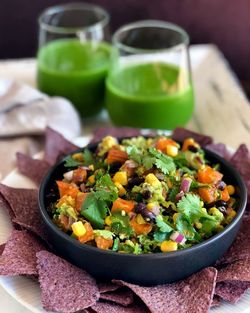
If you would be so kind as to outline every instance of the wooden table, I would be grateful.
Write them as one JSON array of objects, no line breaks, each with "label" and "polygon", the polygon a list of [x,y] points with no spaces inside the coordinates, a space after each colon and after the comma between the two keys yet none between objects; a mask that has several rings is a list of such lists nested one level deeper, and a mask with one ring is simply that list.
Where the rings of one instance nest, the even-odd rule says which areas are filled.
[{"label": "wooden table", "polygon": [[[196,99],[196,106],[194,115],[188,126],[190,129],[210,135],[214,138],[216,142],[223,142],[235,149],[241,142],[245,142],[250,148],[250,108],[249,103],[242,90],[236,77],[230,68],[226,60],[217,48],[212,45],[199,45],[190,47],[193,77]],[[23,60],[5,61],[0,62],[0,78],[7,78],[19,80],[35,87],[35,75],[36,63],[34,59]],[[26,309],[14,300],[0,287],[0,302],[2,308],[7,308],[8,313],[29,313],[30,311]],[[107,115],[103,114],[98,120],[84,122],[83,129],[83,135],[89,134],[93,128],[99,125],[110,125]]]}]

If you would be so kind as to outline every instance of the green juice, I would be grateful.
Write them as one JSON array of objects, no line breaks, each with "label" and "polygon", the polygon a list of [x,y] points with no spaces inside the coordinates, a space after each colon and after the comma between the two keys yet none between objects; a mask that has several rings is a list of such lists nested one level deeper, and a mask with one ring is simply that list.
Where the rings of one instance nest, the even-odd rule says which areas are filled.
[{"label": "green juice", "polygon": [[105,79],[109,65],[110,47],[108,43],[94,43],[88,42],[82,43],[78,40],[72,39],[63,39],[54,41],[44,46],[39,50],[38,57],[38,72],[37,74],[38,86],[40,90],[52,96],[61,96],[70,100],[75,106],[83,117],[95,115],[102,109],[104,100]]},{"label": "green juice", "polygon": [[147,63],[130,66],[115,72],[106,79],[106,105],[110,116],[113,122],[117,125],[133,126],[147,128],[172,129],[178,126],[184,126],[188,121],[192,115],[194,106],[193,89],[189,82],[184,84],[179,68],[165,63]]}]

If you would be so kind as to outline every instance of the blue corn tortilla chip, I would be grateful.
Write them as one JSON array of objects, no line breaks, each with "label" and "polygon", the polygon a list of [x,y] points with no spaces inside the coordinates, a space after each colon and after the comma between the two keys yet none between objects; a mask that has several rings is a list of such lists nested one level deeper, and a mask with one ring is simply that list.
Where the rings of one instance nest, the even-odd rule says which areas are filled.
[{"label": "blue corn tortilla chip", "polygon": [[248,192],[248,204],[250,201],[250,153],[246,145],[245,144],[241,144],[235,153],[232,157],[230,161],[234,167],[238,170],[242,177],[246,185]]},{"label": "blue corn tortilla chip", "polygon": [[209,144],[205,146],[205,148],[217,154],[225,159],[229,160],[231,157],[231,155],[227,148],[225,144],[219,143],[217,144]]},{"label": "blue corn tortilla chip", "polygon": [[41,238],[47,241],[47,236],[45,226],[40,213],[38,206],[38,191],[34,189],[30,189],[14,188],[1,184],[0,185],[0,195],[8,204],[11,209],[10,217],[13,223],[17,224],[33,232]]},{"label": "blue corn tortilla chip", "polygon": [[103,313],[150,313],[150,312],[145,305],[141,303],[126,307],[115,304],[100,302],[98,302],[93,306],[90,308],[93,310],[88,312]]},{"label": "blue corn tortilla chip", "polygon": [[44,245],[40,242],[39,242],[37,238],[31,234],[25,231],[21,231],[13,230],[9,239],[6,244],[2,254],[0,257],[0,275],[14,276],[19,275],[36,275],[38,274],[36,266],[36,253],[40,251],[45,249]]},{"label": "blue corn tortilla chip", "polygon": [[220,282],[216,284],[215,293],[218,296],[224,300],[234,304],[238,302],[250,287],[250,283],[249,282],[235,281],[228,281],[224,282]]},{"label": "blue corn tortilla chip", "polygon": [[1,244],[0,247],[0,254],[1,256],[3,252],[5,247],[5,243],[3,244]]},{"label": "blue corn tortilla chip", "polygon": [[93,133],[93,137],[91,141],[93,143],[100,141],[102,138],[109,135],[117,138],[134,136],[138,136],[141,135],[141,130],[137,128],[121,127],[100,127],[96,129],[95,129]]},{"label": "blue corn tortilla chip", "polygon": [[51,165],[55,164],[59,159],[79,148],[79,147],[75,145],[66,139],[61,134],[49,127],[47,127],[46,130],[45,147],[44,156],[44,160],[47,162]]},{"label": "blue corn tortilla chip", "polygon": [[221,298],[219,296],[215,295],[214,294],[213,300],[211,304],[211,308],[217,307],[220,306],[221,302]]},{"label": "blue corn tortilla chip", "polygon": [[93,306],[99,298],[99,291],[95,280],[87,273],[85,271],[74,266],[65,260],[47,251],[41,251],[37,253],[37,267],[39,275],[39,281],[42,292],[42,303],[45,310],[63,313],[72,313]]},{"label": "blue corn tortilla chip", "polygon": [[182,281],[176,283],[156,286],[152,287],[143,287],[120,281],[114,280],[113,282],[129,288],[144,302],[152,313],[166,313],[170,312],[187,313],[185,312],[194,313],[203,313],[208,312],[213,298],[216,280],[217,272],[215,268],[210,267],[203,270]]},{"label": "blue corn tortilla chip", "polygon": [[102,293],[111,292],[116,290],[120,288],[121,288],[121,286],[114,284],[110,282],[99,282],[98,285],[99,292]]},{"label": "blue corn tortilla chip", "polygon": [[205,135],[200,134],[184,128],[176,128],[173,132],[172,136],[174,140],[181,141],[181,142],[185,140],[187,138],[191,137],[203,147],[213,143],[213,141],[212,137]]},{"label": "blue corn tortilla chip", "polygon": [[131,305],[134,301],[134,296],[132,292],[133,291],[128,290],[125,288],[121,288],[115,291],[102,293],[100,295],[100,299],[112,302],[125,306]]},{"label": "blue corn tortilla chip", "polygon": [[249,245],[250,239],[250,216],[249,214],[245,214],[243,218],[239,233],[238,234],[235,240],[232,245],[226,253],[216,262],[216,266],[219,267],[224,264],[228,264],[241,259],[250,258],[250,243]]},{"label": "blue corn tortilla chip", "polygon": [[17,167],[20,173],[26,176],[32,180],[37,186],[39,186],[43,178],[47,172],[49,170],[50,166],[46,161],[42,160],[34,159],[27,155],[18,152],[16,155],[17,163]]},{"label": "blue corn tortilla chip", "polygon": [[249,258],[245,258],[240,260],[238,260],[230,264],[229,264],[218,271],[217,280],[217,282],[230,281],[246,281],[250,283],[250,256]]}]

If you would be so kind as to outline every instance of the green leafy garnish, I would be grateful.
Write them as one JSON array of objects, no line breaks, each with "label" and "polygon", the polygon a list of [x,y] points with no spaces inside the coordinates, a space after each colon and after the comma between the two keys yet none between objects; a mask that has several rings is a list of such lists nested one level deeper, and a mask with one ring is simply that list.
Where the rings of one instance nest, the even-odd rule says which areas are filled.
[{"label": "green leafy garnish", "polygon": [[122,216],[120,212],[116,212],[118,213],[113,213],[113,215],[111,217],[111,222],[112,220],[111,227],[111,231],[115,233],[116,235],[123,234],[129,237],[133,234],[133,230],[130,225],[129,222],[130,220],[128,216]]},{"label": "green leafy garnish", "polygon": [[184,235],[186,239],[199,242],[201,240],[201,236],[200,235],[190,223],[188,219],[182,214],[179,214],[178,218],[177,216],[176,226],[177,230]]},{"label": "green leafy garnish", "polygon": [[86,198],[82,206],[81,213],[81,215],[91,222],[92,225],[97,228],[103,228],[104,226],[104,220],[106,216],[109,209],[105,201],[101,200],[97,198],[94,192],[91,192]]},{"label": "green leafy garnish", "polygon": [[79,161],[80,160],[75,160],[72,156],[68,156],[65,160],[65,162],[64,166],[67,167],[77,167],[83,165],[83,162]]},{"label": "green leafy garnish", "polygon": [[113,239],[113,235],[114,235],[111,231],[107,230],[94,230],[94,234],[97,236],[100,236],[106,239]]},{"label": "green leafy garnish", "polygon": [[176,167],[173,158],[170,157],[162,153],[154,148],[149,148],[149,153],[153,156],[155,157],[155,162],[154,162],[157,168],[161,170],[164,174],[168,174],[175,171]]},{"label": "green leafy garnish", "polygon": [[118,190],[116,186],[114,184],[109,174],[106,174],[101,176],[97,179],[95,187],[95,194],[96,198],[107,202],[111,202],[115,201],[118,197]]},{"label": "green leafy garnish", "polygon": [[156,224],[161,232],[164,233],[169,233],[169,232],[173,231],[173,228],[168,224],[164,221],[161,215],[160,215],[156,217]]},{"label": "green leafy garnish", "polygon": [[96,162],[91,151],[88,149],[84,149],[83,156],[84,161],[84,165],[88,166],[92,164],[95,164]]}]

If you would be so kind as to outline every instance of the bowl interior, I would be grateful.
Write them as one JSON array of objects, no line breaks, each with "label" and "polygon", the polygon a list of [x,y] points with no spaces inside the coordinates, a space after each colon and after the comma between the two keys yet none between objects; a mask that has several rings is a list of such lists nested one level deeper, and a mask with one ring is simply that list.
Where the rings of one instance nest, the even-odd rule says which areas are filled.
[{"label": "bowl interior", "polygon": [[[235,224],[238,223],[243,215],[246,205],[247,197],[247,193],[245,185],[241,177],[235,168],[227,161],[213,152],[204,149],[207,160],[213,164],[220,164],[220,171],[224,174],[223,179],[226,183],[236,186],[236,192],[238,199],[238,205],[237,214],[231,223],[225,227],[223,231],[189,248],[168,253],[169,254],[163,254],[168,257],[178,254],[184,254],[198,248],[202,245],[208,244],[212,241],[221,237],[232,229]],[[50,169],[43,181],[40,187],[39,194],[39,205],[41,213],[46,224],[58,234],[67,241],[71,241],[73,246],[84,247],[91,250],[94,249],[100,249],[79,242],[63,232],[52,222],[50,210],[50,205],[58,199],[59,193],[57,188],[56,181],[62,179],[64,173],[66,168],[64,167],[65,157]],[[145,257],[153,258],[157,255],[162,257],[163,253],[152,253],[154,254],[142,255],[126,254],[127,256],[136,258]],[[81,148],[71,153],[71,154],[82,151],[86,148],[93,151],[97,148],[98,143],[94,144],[91,144],[83,148]],[[107,253],[121,256],[121,254],[108,250],[103,250],[102,253],[107,254]]]}]

